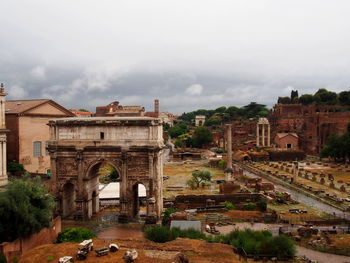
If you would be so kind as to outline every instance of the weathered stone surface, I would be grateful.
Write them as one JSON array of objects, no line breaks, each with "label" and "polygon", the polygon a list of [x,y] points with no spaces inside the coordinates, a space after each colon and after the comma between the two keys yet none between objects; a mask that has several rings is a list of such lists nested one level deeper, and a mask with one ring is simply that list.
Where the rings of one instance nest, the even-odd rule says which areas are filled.
[{"label": "weathered stone surface", "polygon": [[49,149],[52,169],[51,190],[57,200],[57,213],[64,216],[73,216],[77,218],[90,218],[92,214],[99,211],[99,203],[98,194],[99,188],[98,171],[102,164],[107,162],[115,168],[118,173],[120,182],[120,220],[125,222],[138,216],[139,209],[138,190],[138,184],[142,184],[146,187],[147,201],[147,218],[152,222],[159,219],[163,208],[162,187],[162,169],[161,154],[163,145],[162,128],[160,120],[155,118],[141,117],[113,118],[71,118],[54,120],[49,122],[51,139],[49,143]]}]

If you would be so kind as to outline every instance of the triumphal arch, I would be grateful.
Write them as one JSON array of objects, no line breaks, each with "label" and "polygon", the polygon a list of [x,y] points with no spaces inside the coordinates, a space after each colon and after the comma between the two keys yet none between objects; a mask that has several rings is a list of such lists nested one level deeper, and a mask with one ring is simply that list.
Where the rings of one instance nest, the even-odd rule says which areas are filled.
[{"label": "triumphal arch", "polygon": [[124,222],[137,218],[139,210],[138,193],[138,184],[143,184],[146,189],[146,204],[147,208],[146,219],[151,222],[159,219],[163,208],[162,191],[162,156],[163,142],[162,125],[160,119],[145,117],[92,117],[90,118],[64,118],[50,121],[50,140],[48,144],[48,149],[51,160],[51,190],[56,199],[57,205],[57,212],[64,217],[71,216],[78,218],[90,218],[92,214],[99,211],[99,184],[98,171],[101,165],[106,162],[113,166],[119,175],[120,189],[120,211],[119,220]]}]

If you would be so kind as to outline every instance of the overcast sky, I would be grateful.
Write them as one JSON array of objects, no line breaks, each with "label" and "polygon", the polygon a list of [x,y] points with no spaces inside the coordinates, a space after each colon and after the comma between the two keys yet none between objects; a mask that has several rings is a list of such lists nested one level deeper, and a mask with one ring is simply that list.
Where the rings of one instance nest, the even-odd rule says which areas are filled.
[{"label": "overcast sky", "polygon": [[291,89],[297,89],[299,94],[316,92],[319,88],[326,88],[333,91],[350,90],[350,0],[212,0],[136,0],[0,0],[0,82],[4,82],[9,93],[8,99],[50,98],[68,108],[86,108],[93,110],[98,106],[117,100],[124,105],[143,105],[148,110],[153,110],[153,100],[159,97],[161,110],[177,113],[203,108],[209,109],[224,105],[241,106],[253,101],[272,106],[279,96],[289,95]]}]

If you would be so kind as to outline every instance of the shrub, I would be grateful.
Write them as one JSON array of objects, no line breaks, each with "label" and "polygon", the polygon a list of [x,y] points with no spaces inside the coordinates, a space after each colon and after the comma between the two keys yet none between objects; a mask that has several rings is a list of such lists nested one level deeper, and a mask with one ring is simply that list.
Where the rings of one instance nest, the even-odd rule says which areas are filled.
[{"label": "shrub", "polygon": [[160,243],[164,243],[169,241],[174,240],[179,237],[183,238],[196,239],[206,239],[206,235],[201,232],[194,229],[182,230],[179,228],[174,227],[174,228],[169,229],[168,227],[162,226],[152,226],[154,227],[149,227],[144,230],[145,236],[148,239],[152,241]]},{"label": "shrub", "polygon": [[16,257],[12,258],[12,263],[18,263],[20,258],[18,257],[20,256],[14,256]]},{"label": "shrub", "polygon": [[23,174],[27,170],[25,170],[23,165],[15,162],[11,162],[7,163],[7,169],[9,173],[14,174],[17,172],[19,172]]},{"label": "shrub", "polygon": [[0,263],[7,263],[7,259],[6,259],[5,255],[1,254],[0,255]]},{"label": "shrub", "polygon": [[173,213],[177,212],[178,210],[174,208],[168,208],[163,212],[162,225],[165,226],[170,225],[170,215]]},{"label": "shrub", "polygon": [[70,227],[66,227],[63,232],[61,232],[58,234],[57,243],[70,242],[80,242],[84,240],[93,238],[95,236],[93,231],[90,229],[82,227],[74,228]]},{"label": "shrub", "polygon": [[48,256],[47,259],[48,262],[52,261],[53,259],[54,261],[54,256]]},{"label": "shrub", "polygon": [[225,207],[229,210],[234,210],[235,208],[235,206],[231,203],[233,202],[225,202]]},{"label": "shrub", "polygon": [[153,227],[149,227],[144,230],[145,236],[148,239],[155,242],[160,243],[164,243],[169,241],[172,240],[171,233],[168,227],[162,226],[155,226]]},{"label": "shrub", "polygon": [[256,203],[248,203],[244,204],[244,209],[249,211],[253,211],[256,207],[257,206]]},{"label": "shrub", "polygon": [[223,242],[231,245],[237,248],[243,248],[247,254],[251,255],[255,255],[262,254],[273,256],[280,258],[293,257],[295,254],[295,246],[293,241],[289,238],[283,235],[279,236],[273,237],[270,231],[255,231],[247,229],[243,231],[238,230],[234,230],[227,235],[222,238]]},{"label": "shrub", "polygon": [[224,160],[220,160],[218,163],[218,168],[223,169],[225,166],[225,161]]}]

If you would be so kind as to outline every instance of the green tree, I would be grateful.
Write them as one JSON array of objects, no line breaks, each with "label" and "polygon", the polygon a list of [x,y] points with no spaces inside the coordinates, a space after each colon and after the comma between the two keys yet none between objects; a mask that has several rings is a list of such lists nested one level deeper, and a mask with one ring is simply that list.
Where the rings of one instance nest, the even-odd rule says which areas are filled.
[{"label": "green tree", "polygon": [[330,157],[334,159],[336,161],[345,161],[347,155],[346,150],[348,143],[346,139],[348,133],[346,133],[342,136],[332,135],[327,139],[327,143],[324,147],[321,152],[321,157]]},{"label": "green tree", "polygon": [[197,171],[192,173],[192,178],[186,183],[191,186],[195,186],[199,187],[200,185],[204,183],[205,184],[206,182],[210,182],[212,177],[211,173],[208,171]]},{"label": "green tree", "polygon": [[188,124],[185,122],[181,122],[177,124],[172,127],[169,128],[169,134],[172,138],[176,138],[181,135],[187,132],[188,128]]},{"label": "green tree", "polygon": [[343,91],[339,93],[339,101],[342,105],[349,106],[350,104],[350,91]]},{"label": "green tree", "polygon": [[279,97],[278,99],[278,103],[283,104],[290,104],[291,102],[291,98],[287,96],[285,97]]},{"label": "green tree", "polygon": [[298,101],[298,96],[299,98],[298,91],[299,90],[292,90],[291,93],[291,97],[290,98],[292,103],[297,103]]},{"label": "green tree", "polygon": [[52,196],[48,194],[48,192],[44,185],[42,185],[39,178],[32,180],[28,178],[22,179],[14,179],[10,180],[4,191],[0,192],[0,241],[12,241],[20,237],[26,237],[34,233],[39,232],[42,228],[50,226],[50,220],[54,205],[54,201]]},{"label": "green tree", "polygon": [[315,93],[314,98],[317,104],[326,105],[336,105],[338,102],[337,98],[337,94],[334,92],[329,91],[326,89],[320,89]]},{"label": "green tree", "polygon": [[207,127],[201,126],[196,128],[194,134],[192,138],[193,140],[193,145],[196,147],[201,148],[205,145],[211,143],[213,140],[212,135],[210,131]]},{"label": "green tree", "polygon": [[314,101],[314,96],[310,94],[305,94],[299,97],[299,103],[303,104],[304,105],[308,105],[313,103]]}]

